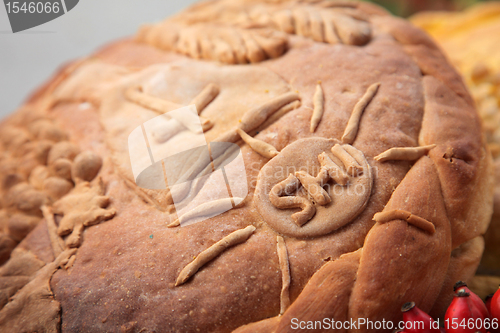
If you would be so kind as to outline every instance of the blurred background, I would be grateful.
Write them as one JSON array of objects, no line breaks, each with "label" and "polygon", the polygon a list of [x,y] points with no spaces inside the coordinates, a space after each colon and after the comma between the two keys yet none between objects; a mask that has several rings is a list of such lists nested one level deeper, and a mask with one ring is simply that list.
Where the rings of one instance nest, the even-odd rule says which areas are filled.
[{"label": "blurred background", "polygon": [[479,2],[485,2],[485,0],[373,0],[372,2],[376,3],[384,7],[394,14],[403,17],[408,17],[420,11],[460,11]]},{"label": "blurred background", "polygon": [[0,3],[0,119],[14,111],[32,91],[48,79],[60,65],[73,59],[88,55],[108,42],[134,34],[142,23],[159,21],[196,2],[195,0],[127,0],[80,0],[76,7],[64,15],[52,21],[25,31],[13,34],[8,19],[5,6]]}]

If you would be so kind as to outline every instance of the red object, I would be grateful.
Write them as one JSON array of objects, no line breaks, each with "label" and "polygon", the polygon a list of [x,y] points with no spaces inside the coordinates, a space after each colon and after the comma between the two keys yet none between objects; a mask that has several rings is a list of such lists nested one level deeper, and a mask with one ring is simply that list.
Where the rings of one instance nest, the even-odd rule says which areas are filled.
[{"label": "red object", "polygon": [[[490,316],[492,320],[496,320],[496,324],[500,322],[500,287],[495,293],[491,299],[491,307]],[[491,332],[500,332],[500,328],[495,329],[492,329]]]},{"label": "red object", "polygon": [[409,333],[441,333],[437,322],[434,321],[428,314],[416,307],[414,302],[408,302],[410,303],[405,303],[401,309],[403,313],[403,319],[405,322],[405,328],[404,332]]},{"label": "red object", "polygon": [[466,283],[462,281],[458,281],[455,285],[454,288],[455,293],[457,293],[461,290],[463,290],[468,293],[470,294],[469,298],[472,304],[481,314],[483,319],[489,318],[489,312],[485,304],[481,298],[476,294],[474,293],[468,288]]},{"label": "red object", "polygon": [[[463,290],[459,290],[452,301],[445,314],[445,324],[446,332],[451,333],[472,333],[479,332],[486,333],[486,329],[483,328],[484,318],[480,312],[473,303],[468,292]],[[481,329],[477,328],[481,327]]]},{"label": "red object", "polygon": [[487,295],[485,299],[485,305],[488,311],[488,313],[492,314],[491,313],[491,301],[494,294],[494,293]]}]

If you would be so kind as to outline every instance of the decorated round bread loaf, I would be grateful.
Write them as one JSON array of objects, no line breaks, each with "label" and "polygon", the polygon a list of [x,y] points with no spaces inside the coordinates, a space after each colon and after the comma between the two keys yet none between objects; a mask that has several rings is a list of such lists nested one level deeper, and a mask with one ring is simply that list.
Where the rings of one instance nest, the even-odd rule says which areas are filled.
[{"label": "decorated round bread loaf", "polygon": [[[435,317],[443,314],[453,295],[453,283],[473,277],[484,247],[483,237],[492,213],[493,169],[475,106],[461,78],[425,32],[369,3],[344,1],[277,1],[223,0],[202,2],[163,22],[142,27],[135,37],[108,45],[90,57],[69,64],[30,97],[28,102],[0,125],[1,156],[0,267],[0,332],[293,332],[298,322],[337,320],[400,321],[400,306],[411,301]],[[343,331],[369,332],[374,330],[360,326]]]}]

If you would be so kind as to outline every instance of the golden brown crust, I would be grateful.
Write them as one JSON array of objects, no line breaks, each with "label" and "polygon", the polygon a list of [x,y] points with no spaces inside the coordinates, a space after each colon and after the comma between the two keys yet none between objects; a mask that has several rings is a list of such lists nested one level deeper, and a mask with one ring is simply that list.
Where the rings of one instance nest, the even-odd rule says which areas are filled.
[{"label": "golden brown crust", "polygon": [[[347,254],[334,261],[327,263],[311,277],[303,292],[292,305],[282,318],[276,332],[289,332],[292,318],[305,318],[312,321],[327,318],[334,318],[341,321],[347,320],[348,316],[346,304],[350,299],[353,286],[357,277],[356,275],[359,265],[362,250]],[[322,293],[336,295],[332,298],[327,298],[317,297],[318,293]]]},{"label": "golden brown crust", "polygon": [[[450,225],[441,193],[441,186],[433,162],[428,157],[424,157],[415,164],[395,191],[384,210],[403,209],[434,223],[437,232],[430,234],[403,221],[397,220],[384,224],[377,224],[370,231],[366,238],[357,278],[349,304],[349,316],[356,318],[373,318],[391,320],[397,320],[400,307],[409,299],[414,300],[424,311],[428,311],[434,303],[446,274],[451,252],[451,241]],[[388,285],[381,281],[396,277],[398,283]],[[385,243],[382,239],[391,240]]]},{"label": "golden brown crust", "polygon": [[[411,18],[411,22],[424,29],[436,40],[446,53],[451,62],[462,74],[473,97],[482,120],[487,142],[496,164],[500,155],[500,139],[499,132],[500,124],[498,115],[500,107],[500,64],[497,60],[500,54],[500,4],[496,2],[477,3],[463,11],[455,13],[425,12],[417,14]],[[480,271],[485,274],[500,274],[500,264],[497,259],[500,252],[500,248],[498,240],[500,236],[500,223],[497,212],[500,205],[499,196],[495,195],[494,209],[495,211],[489,228],[485,234],[485,251],[482,257]],[[498,189],[499,178],[495,180]]]},{"label": "golden brown crust", "polygon": [[451,252],[451,256],[446,277],[443,283],[439,294],[434,305],[428,313],[435,318],[443,318],[446,310],[452,300],[454,295],[453,288],[457,281],[466,281],[468,284],[472,279],[478,266],[484,247],[484,241],[481,235],[462,244]]},{"label": "golden brown crust", "polygon": [[382,29],[386,30],[399,42],[404,46],[405,50],[414,60],[418,65],[424,75],[430,75],[441,81],[459,96],[468,104],[472,106],[473,102],[461,77],[448,62],[443,54],[426,33],[419,29],[409,24],[400,18],[390,17],[375,17],[376,22]]},{"label": "golden brown crust", "polygon": [[[483,234],[488,226],[486,216],[490,216],[492,211],[492,187],[487,178],[481,177],[482,173],[492,174],[491,157],[484,146],[484,140],[481,135],[481,127],[475,110],[471,107],[440,81],[430,76],[425,76],[423,80],[426,103],[422,129],[419,140],[422,145],[434,144],[438,145],[429,152],[429,157],[434,161],[442,184],[442,193],[452,228],[452,248],[456,248],[459,244]],[[470,120],[457,123],[457,118]],[[448,128],[446,132],[438,130],[442,128]],[[447,111],[446,116],[442,116],[445,109]],[[479,223],[470,223],[470,221],[478,221]]]}]

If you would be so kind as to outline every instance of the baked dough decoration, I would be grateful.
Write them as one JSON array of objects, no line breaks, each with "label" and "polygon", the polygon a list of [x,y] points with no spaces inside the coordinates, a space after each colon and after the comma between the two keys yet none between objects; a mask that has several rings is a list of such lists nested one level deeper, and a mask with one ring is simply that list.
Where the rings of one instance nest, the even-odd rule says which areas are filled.
[{"label": "baked dough decoration", "polygon": [[367,16],[352,9],[356,6],[348,2],[316,1],[294,1],[251,3],[237,3],[227,0],[218,2],[209,8],[201,6],[189,12],[167,20],[159,24],[143,27],[137,36],[138,41],[148,43],[163,50],[179,52],[195,59],[212,60],[230,64],[254,63],[281,56],[288,48],[287,34],[299,35],[319,42],[333,44],[342,43],[350,45],[364,45],[370,41],[372,32]]},{"label": "baked dough decoration", "polygon": [[[96,194],[104,194],[102,181],[90,185],[101,169],[103,162],[100,156],[94,152],[81,149],[68,140],[69,135],[49,117],[32,112],[28,117],[34,118],[31,123],[21,122],[3,133],[3,158],[0,164],[4,172],[2,182],[4,193],[0,213],[2,220],[0,236],[4,241],[0,248],[5,263],[0,269],[0,331],[23,331],[27,332],[42,331],[57,332],[60,326],[60,303],[55,300],[49,284],[54,272],[61,268],[69,269],[76,259],[76,249],[80,244],[81,233],[85,226],[113,217],[114,210],[107,211],[103,214],[94,208],[94,204],[103,204],[107,197],[96,198]],[[19,245],[34,229],[39,229],[46,223],[51,245],[48,254],[54,258],[41,260],[35,254]],[[56,223],[53,210],[67,217]],[[71,236],[64,240],[65,232],[58,233],[57,229],[74,231]]]},{"label": "baked dough decoration", "polygon": [[[308,169],[319,170],[316,177],[312,177],[307,171],[296,171],[283,180],[274,185],[275,178],[266,178],[259,176],[256,192],[256,205],[264,219],[273,229],[282,234],[295,237],[311,237],[327,234],[349,223],[363,210],[371,195],[373,179],[371,168],[362,152],[350,145],[341,145],[335,140],[315,138],[299,140],[285,148],[278,157],[265,166],[261,171],[262,175],[270,174],[272,169],[301,170],[306,165],[313,165]],[[294,153],[298,151],[304,152],[307,150],[311,151],[302,159],[295,159]],[[301,211],[295,212],[289,210],[300,206]]]},{"label": "baked dough decoration", "polygon": [[62,215],[57,232],[60,237],[69,235],[66,240],[66,244],[68,248],[80,247],[82,233],[85,227],[97,224],[103,221],[113,218],[116,213],[114,208],[104,209],[109,203],[109,197],[103,195],[105,190],[102,180],[100,178],[97,183],[92,185],[88,182],[79,184],[71,193],[53,204],[53,213]]},{"label": "baked dough decoration", "polygon": [[[291,225],[284,216],[280,220],[269,216],[275,212],[260,208],[261,213],[269,224],[282,234],[299,237],[317,236],[329,233],[352,221],[364,208],[370,197],[373,183],[371,168],[362,152],[349,145],[354,142],[360,123],[362,114],[364,110],[374,97],[380,85],[378,82],[370,86],[365,94],[355,106],[342,138],[344,145],[335,144],[330,150],[333,156],[328,156],[325,151],[318,154],[318,160],[321,166],[316,178],[304,171],[298,171],[291,174],[284,180],[273,186],[269,194],[269,202],[278,209],[287,209],[300,208],[301,211],[294,213],[290,216],[297,226]],[[323,92],[320,85],[318,85],[313,99],[315,107],[311,121],[311,133],[315,130],[323,108]],[[324,220],[313,224],[307,228],[302,228],[316,213],[316,205],[328,207],[323,216],[318,215],[318,220]],[[297,151],[300,140],[289,146],[291,151]],[[280,163],[287,168],[294,162],[286,159]],[[262,170],[265,175],[268,168],[277,168],[277,165],[271,165]],[[257,197],[265,202],[267,198],[259,193]],[[257,184],[258,191],[270,184],[261,185]],[[257,201],[257,207],[263,207],[265,203]],[[331,186],[331,180],[339,186]],[[339,201],[332,203],[332,197]],[[302,165],[294,165],[299,170]],[[258,179],[265,183],[266,179]],[[323,189],[327,186],[328,190]]]},{"label": "baked dough decoration", "polygon": [[50,287],[50,281],[55,271],[67,264],[70,257],[75,254],[76,249],[68,249],[63,252],[52,262],[47,264],[39,269],[25,286],[18,291],[2,309],[0,312],[0,330],[7,332],[36,332],[40,331],[53,332],[58,332],[61,320],[60,315],[61,307],[59,302],[55,300]]},{"label": "baked dough decoration", "polygon": [[[252,136],[270,126],[286,114],[300,106],[300,98],[297,93],[290,91],[289,85],[277,75],[265,69],[260,69],[258,77],[248,68],[229,66],[222,68],[216,64],[207,66],[191,61],[180,61],[174,64],[152,66],[141,72],[124,77],[108,90],[102,93],[102,118],[105,129],[116,134],[107,139],[113,151],[113,159],[118,170],[129,186],[143,198],[161,210],[170,213],[174,212],[174,201],[169,189],[163,190],[153,190],[141,188],[136,185],[130,165],[129,152],[126,142],[131,131],[158,114],[174,110],[185,105],[194,104],[201,117],[213,125],[203,128],[207,142],[235,143],[240,140],[240,131]],[[79,83],[89,80],[88,74],[97,71],[94,67],[102,68],[102,64],[90,64],[75,73],[68,83],[58,89],[57,97],[62,100],[70,99]],[[191,202],[204,184],[206,178],[200,177],[193,181],[189,181],[182,184],[185,188],[176,187],[184,194],[177,193],[177,198],[182,197],[184,202]],[[171,139],[176,130],[170,127],[157,129],[153,141],[148,143],[161,149],[162,144],[177,145]],[[205,169],[211,169],[210,161],[199,160],[198,155],[194,155],[186,165],[184,177],[188,178],[193,174],[199,174]],[[193,92],[189,99],[181,102],[172,98],[168,88],[174,84]],[[188,80],[176,82],[176,72],[189,70],[197,77],[204,77],[203,82],[195,83]],[[229,104],[228,98],[242,93],[249,84],[256,85],[257,95],[252,98],[243,97]],[[226,149],[222,145],[221,148],[211,152],[214,161],[226,159]],[[253,140],[255,149],[264,155],[273,150],[267,145],[263,149],[263,143]],[[235,78],[247,75],[249,82],[237,82]],[[227,114],[221,115],[220,109],[227,110]],[[223,123],[223,119],[230,120]]]}]

